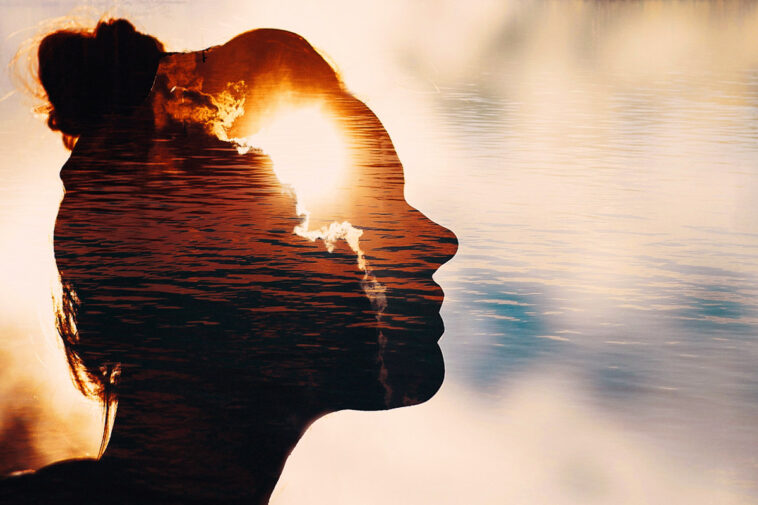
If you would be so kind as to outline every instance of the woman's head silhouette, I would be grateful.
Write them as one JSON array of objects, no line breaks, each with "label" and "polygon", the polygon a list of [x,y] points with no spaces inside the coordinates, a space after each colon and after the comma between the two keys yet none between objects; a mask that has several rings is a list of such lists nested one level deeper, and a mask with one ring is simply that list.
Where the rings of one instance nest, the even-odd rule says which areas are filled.
[{"label": "woman's head silhouette", "polygon": [[[54,249],[64,291],[58,323],[76,382],[84,392],[119,402],[112,437],[100,465],[113,465],[139,489],[181,500],[189,496],[206,501],[267,500],[289,452],[307,426],[320,415],[342,409],[379,409],[424,402],[441,386],[444,367],[437,342],[443,330],[439,312],[443,294],[431,275],[456,252],[456,237],[405,202],[403,172],[389,136],[373,113],[345,89],[337,73],[302,37],[280,30],[254,30],[203,52],[166,54],[156,39],[139,33],[125,20],[101,22],[93,32],[55,32],[41,42],[39,76],[51,102],[49,126],[62,132],[73,152],[60,173],[66,192],[56,221]],[[297,188],[284,185],[277,176],[277,159],[252,140],[284,113],[312,106],[340,133],[347,161],[345,172],[314,208],[304,209]],[[303,163],[320,156],[320,122],[309,129],[288,127],[288,150],[304,152]]]}]

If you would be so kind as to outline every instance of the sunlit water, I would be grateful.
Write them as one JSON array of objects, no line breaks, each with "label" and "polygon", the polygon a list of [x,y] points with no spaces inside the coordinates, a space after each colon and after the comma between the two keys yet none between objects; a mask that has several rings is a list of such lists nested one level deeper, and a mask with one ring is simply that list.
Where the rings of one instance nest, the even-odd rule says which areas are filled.
[{"label": "sunlit water", "polygon": [[[758,303],[758,13],[749,2],[721,8],[714,3],[520,3],[501,8],[488,5],[478,17],[451,1],[435,7],[407,9],[408,21],[394,23],[403,7],[389,6],[369,37],[383,52],[376,60],[395,76],[385,94],[359,75],[353,79],[392,134],[408,173],[407,200],[456,233],[461,243],[457,256],[434,277],[444,288],[446,387],[429,405],[385,414],[339,414],[317,423],[285,469],[279,503],[297,503],[297,496],[324,496],[323,503],[378,502],[387,497],[406,503],[457,503],[467,498],[475,503],[663,503],[738,503],[715,493],[721,488],[745,497],[756,493],[758,469]],[[17,267],[52,254],[46,238],[56,210],[29,203],[59,199],[55,166],[42,168],[33,176],[14,169],[19,159],[62,164],[63,152],[50,162],[33,145],[16,142],[16,129],[4,121],[2,129],[2,226],[15,245],[3,244],[4,272],[14,287],[23,284]],[[287,26],[315,37],[340,62],[339,38],[298,19]],[[194,20],[201,6],[153,7],[156,18],[174,12]],[[217,42],[214,30],[203,41],[167,28],[175,39],[192,48]],[[262,6],[261,24],[281,23],[294,13]],[[4,314],[4,325],[28,328],[37,320],[16,311]],[[23,297],[10,297],[28,312],[44,290],[33,288]],[[32,403],[18,400],[5,373],[4,402],[19,409]],[[350,69],[372,69],[347,57],[345,76],[350,85]],[[17,96],[0,104],[22,118]],[[43,127],[23,118],[22,125],[39,138]],[[21,340],[19,335],[3,334],[9,350]],[[497,485],[485,477],[493,473],[510,484]],[[38,256],[21,254],[26,239]],[[65,454],[78,444],[71,441],[55,454]],[[39,141],[58,149],[52,134]],[[451,44],[449,54],[429,40]],[[359,15],[344,4],[346,20]],[[415,475],[405,482],[397,477],[402,471]],[[341,474],[353,485],[328,479]],[[154,16],[143,23],[162,27]],[[17,27],[2,25],[5,37]]]}]

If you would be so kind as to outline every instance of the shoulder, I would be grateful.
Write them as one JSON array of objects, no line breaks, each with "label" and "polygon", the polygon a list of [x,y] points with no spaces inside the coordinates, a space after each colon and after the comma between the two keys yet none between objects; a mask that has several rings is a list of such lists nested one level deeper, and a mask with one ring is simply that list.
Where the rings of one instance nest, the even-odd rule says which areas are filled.
[{"label": "shoulder", "polygon": [[91,459],[61,461],[36,471],[0,478],[0,503],[7,505],[25,504],[23,505],[72,504],[83,505],[101,503],[122,503],[112,497],[124,496],[124,485],[117,468]]}]

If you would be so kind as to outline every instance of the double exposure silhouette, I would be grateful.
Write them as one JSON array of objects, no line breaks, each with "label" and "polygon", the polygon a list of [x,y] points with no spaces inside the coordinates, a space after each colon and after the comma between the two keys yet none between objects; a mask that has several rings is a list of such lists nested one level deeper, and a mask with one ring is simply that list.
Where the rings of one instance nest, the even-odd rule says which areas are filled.
[{"label": "double exposure silhouette", "polygon": [[[83,393],[100,397],[108,408],[101,459],[60,462],[30,474],[0,482],[0,494],[27,503],[86,503],[105,500],[117,503],[267,503],[286,458],[308,425],[323,414],[344,409],[375,410],[415,404],[429,399],[440,387],[445,369],[437,342],[444,331],[439,311],[444,296],[431,275],[456,252],[456,237],[405,202],[403,170],[388,134],[372,112],[345,89],[337,73],[300,35],[266,28],[241,34],[223,45],[192,53],[166,53],[158,40],[138,32],[126,20],[110,20],[89,31],[61,31],[48,35],[39,46],[39,77],[50,102],[48,126],[61,132],[72,153],[60,174],[65,190],[55,225],[54,250],[63,288],[58,324],[74,379]],[[321,164],[324,124],[336,131],[346,161],[339,174],[331,179],[318,171],[332,168],[331,161]],[[296,151],[300,172],[284,182],[276,164]],[[255,140],[283,123],[284,142],[270,149]],[[283,117],[300,118],[297,111],[315,111],[320,123],[280,122]]]}]

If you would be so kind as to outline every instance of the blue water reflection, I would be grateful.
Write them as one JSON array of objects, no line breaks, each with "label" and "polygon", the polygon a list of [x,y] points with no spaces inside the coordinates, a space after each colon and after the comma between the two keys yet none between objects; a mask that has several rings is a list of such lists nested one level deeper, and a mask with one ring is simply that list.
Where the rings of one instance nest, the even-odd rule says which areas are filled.
[{"label": "blue water reflection", "polygon": [[[674,70],[633,88],[609,80],[602,68],[566,76],[573,86],[563,87],[559,70],[507,86],[497,81],[496,74],[480,74],[475,81],[441,90],[437,104],[440,116],[463,137],[461,145],[468,157],[466,193],[479,195],[469,203],[482,206],[473,219],[461,219],[459,214],[447,214],[463,245],[448,277],[446,357],[452,376],[485,394],[495,395],[527,369],[560,368],[589,382],[595,402],[617,412],[635,413],[634,430],[645,433],[663,430],[671,440],[684,438],[700,423],[719,446],[732,447],[746,458],[758,438],[756,405],[758,312],[758,238],[754,198],[758,184],[756,125],[756,70],[741,68],[727,76]],[[706,418],[717,412],[718,425],[689,417],[693,411]]]}]

